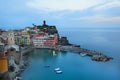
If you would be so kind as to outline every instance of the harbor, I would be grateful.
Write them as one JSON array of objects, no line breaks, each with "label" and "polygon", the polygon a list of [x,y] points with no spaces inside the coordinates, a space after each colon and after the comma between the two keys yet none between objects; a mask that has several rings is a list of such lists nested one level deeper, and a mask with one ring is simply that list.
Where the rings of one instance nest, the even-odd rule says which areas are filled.
[{"label": "harbor", "polygon": [[[26,70],[26,69],[30,63],[30,62],[27,56],[30,55],[31,52],[35,50],[33,49],[44,49],[51,50],[53,52],[53,56],[57,56],[58,55],[54,52],[59,52],[57,53],[64,52],[77,53],[82,56],[86,56],[90,57],[92,61],[105,62],[112,60],[113,58],[108,56],[101,52],[99,52],[95,50],[91,50],[84,48],[83,48],[78,44],[73,44],[68,40],[66,36],[60,36],[56,26],[54,25],[47,25],[46,20],[45,22],[44,20],[42,25],[37,25],[33,24],[33,27],[26,27],[25,29],[21,30],[13,30],[7,31],[1,30],[1,37],[0,35],[1,42],[0,40],[1,46],[1,55],[0,55],[2,59],[1,59],[1,63],[2,63],[4,67],[5,64],[5,68],[1,67],[1,72],[4,71],[4,73],[7,72],[10,80],[13,80],[22,79],[22,77],[20,77],[20,74]],[[55,73],[60,74],[64,72],[60,68],[56,68],[59,70],[55,70]],[[4,57],[5,61],[4,63],[3,59]]]},{"label": "harbor", "polygon": [[[119,71],[115,68],[114,67],[114,66],[111,62],[112,60],[108,62],[102,63],[104,62],[98,62],[90,60],[89,57],[85,56],[84,57],[79,54],[72,52],[67,52],[63,51],[61,52],[55,51],[55,54],[57,55],[53,55],[53,50],[45,49],[34,49],[34,51],[29,55],[31,64],[27,67],[23,73],[21,73],[21,78],[22,76],[23,80],[37,80],[35,79],[42,80],[52,80],[50,79],[56,80],[60,79],[61,80],[75,80],[73,79],[80,80],[90,80],[88,79],[97,80],[119,80],[118,77],[119,77],[118,75]],[[114,72],[112,72],[112,70],[113,68],[114,70]],[[97,71],[97,75],[96,73]],[[114,74],[116,75],[113,75]],[[104,77],[101,77],[102,76]]]}]

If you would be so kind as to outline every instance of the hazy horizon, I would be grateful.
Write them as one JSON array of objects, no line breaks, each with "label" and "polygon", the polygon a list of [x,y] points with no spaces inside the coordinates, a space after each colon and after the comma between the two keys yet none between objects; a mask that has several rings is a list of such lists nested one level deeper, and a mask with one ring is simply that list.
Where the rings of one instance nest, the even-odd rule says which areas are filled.
[{"label": "hazy horizon", "polygon": [[46,20],[47,24],[50,25],[55,25],[59,28],[63,27],[67,27],[72,28],[70,27],[81,28],[120,28],[120,6],[120,0],[50,0],[52,1],[46,0],[18,0],[20,1],[12,0],[1,0],[0,3],[0,12],[1,10],[0,17],[0,28],[5,29],[21,29],[28,26],[32,27],[32,25],[33,23],[37,25],[42,25],[42,21],[45,20]]}]

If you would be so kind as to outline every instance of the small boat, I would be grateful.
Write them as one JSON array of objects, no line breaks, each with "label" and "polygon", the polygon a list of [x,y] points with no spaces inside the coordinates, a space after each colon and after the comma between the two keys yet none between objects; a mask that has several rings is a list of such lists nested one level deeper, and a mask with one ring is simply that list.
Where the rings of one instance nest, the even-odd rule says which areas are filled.
[{"label": "small boat", "polygon": [[60,68],[56,68],[53,70],[58,71],[60,70]]},{"label": "small boat", "polygon": [[54,50],[53,52],[53,56],[55,56],[56,55]]},{"label": "small boat", "polygon": [[61,74],[62,72],[63,71],[59,69],[61,68],[56,68],[54,69],[57,74]]},{"label": "small boat", "polygon": [[86,56],[88,54],[84,53],[80,53],[81,56]]},{"label": "small boat", "polygon": [[63,71],[59,70],[55,72],[58,74],[61,74],[62,72]]},{"label": "small boat", "polygon": [[22,80],[22,77],[17,77],[13,80]]}]

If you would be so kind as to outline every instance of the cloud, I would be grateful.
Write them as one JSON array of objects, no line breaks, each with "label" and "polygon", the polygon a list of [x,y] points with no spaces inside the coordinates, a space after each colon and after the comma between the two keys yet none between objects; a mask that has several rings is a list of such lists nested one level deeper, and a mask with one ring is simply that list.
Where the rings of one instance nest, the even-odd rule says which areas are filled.
[{"label": "cloud", "polygon": [[103,10],[112,8],[116,7],[120,7],[120,0],[114,0],[110,2],[108,2],[106,3],[98,6],[93,9],[95,10]]},{"label": "cloud", "polygon": [[77,10],[81,11],[85,10],[89,8],[97,5],[104,2],[105,1],[97,0],[32,0],[28,2],[27,3],[26,5],[31,8],[39,10],[48,11],[57,11],[68,10],[73,11]]},{"label": "cloud", "polygon": [[99,16],[85,16],[87,17],[83,17],[74,19],[75,20],[80,20],[94,23],[100,23],[113,22],[113,23],[116,22],[120,22],[120,16],[115,17],[111,17]]}]

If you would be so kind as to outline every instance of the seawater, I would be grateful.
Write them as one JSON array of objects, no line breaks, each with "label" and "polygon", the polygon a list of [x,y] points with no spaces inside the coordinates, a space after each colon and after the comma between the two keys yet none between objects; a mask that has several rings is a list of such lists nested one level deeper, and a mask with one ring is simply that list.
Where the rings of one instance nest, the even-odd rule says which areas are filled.
[{"label": "seawater", "polygon": [[[68,52],[59,52],[55,51],[55,53],[56,55],[53,54],[53,50],[43,49],[36,49],[32,52],[30,53],[29,57],[31,62],[29,66],[27,68],[21,75],[23,78],[23,80],[120,80],[120,70],[119,72],[120,66],[120,40],[119,33],[120,35],[120,30],[116,29],[115,30],[107,29],[76,29],[78,30],[71,29],[67,29],[65,30],[59,30],[60,35],[65,36],[67,36],[70,42],[76,44],[80,44],[81,46],[81,47],[99,51],[104,53],[108,55],[113,57],[114,59],[108,62],[96,62],[91,60],[90,57],[83,57],[76,53]],[[64,72],[61,74],[55,74],[57,73],[53,70],[58,67]],[[45,67],[48,66],[50,67]]]}]

